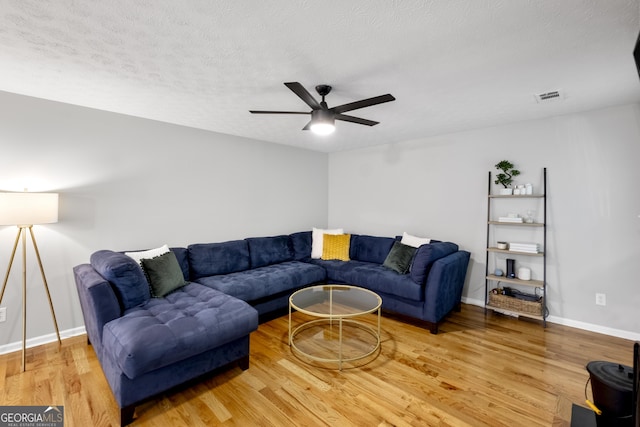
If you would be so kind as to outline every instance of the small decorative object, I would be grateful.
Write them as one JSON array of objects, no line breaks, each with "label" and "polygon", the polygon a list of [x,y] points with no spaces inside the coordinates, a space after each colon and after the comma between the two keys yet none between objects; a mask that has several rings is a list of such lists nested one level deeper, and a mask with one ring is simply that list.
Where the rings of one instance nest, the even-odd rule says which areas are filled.
[{"label": "small decorative object", "polygon": [[525,183],[525,194],[528,195],[532,195],[533,193],[533,187],[531,183],[527,183],[526,185]]},{"label": "small decorative object", "polygon": [[507,267],[507,278],[516,278],[515,267],[515,259],[506,259]]},{"label": "small decorative object", "polygon": [[539,253],[540,249],[540,245],[538,243],[518,242],[511,242],[509,245],[509,251],[529,253],[534,254]]},{"label": "small decorative object", "polygon": [[508,187],[512,184],[514,176],[520,175],[520,170],[514,169],[514,165],[510,162],[506,160],[502,160],[494,166],[503,172],[496,175],[496,179],[493,183],[503,185],[504,188],[500,190],[500,195],[505,195],[512,194],[512,189]]},{"label": "small decorative object", "polygon": [[530,269],[525,267],[522,267],[518,269],[518,279],[526,281],[531,280],[531,271]]},{"label": "small decorative object", "polygon": [[506,242],[498,241],[497,244],[497,248],[503,250],[509,249],[508,248],[508,243]]},{"label": "small decorative object", "polygon": [[524,222],[523,221],[523,217],[522,219],[518,214],[514,213],[510,213],[505,217],[498,217],[498,222],[520,223]]},{"label": "small decorative object", "polygon": [[535,212],[531,210],[528,210],[524,219],[524,222],[530,224],[531,224],[534,222],[534,218]]},{"label": "small decorative object", "polygon": [[503,270],[499,269],[501,268],[496,268],[494,272],[494,275],[497,276],[503,276]]}]

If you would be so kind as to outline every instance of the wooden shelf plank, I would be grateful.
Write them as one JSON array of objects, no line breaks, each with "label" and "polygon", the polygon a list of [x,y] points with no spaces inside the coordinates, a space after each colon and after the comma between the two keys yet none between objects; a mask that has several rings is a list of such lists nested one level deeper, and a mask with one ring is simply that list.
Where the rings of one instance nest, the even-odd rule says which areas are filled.
[{"label": "wooden shelf plank", "polygon": [[486,279],[494,281],[497,281],[531,287],[540,288],[544,287],[544,282],[539,280],[522,280],[514,278],[508,278],[504,276],[488,275],[487,274]]},{"label": "wooden shelf plank", "polygon": [[518,199],[518,198],[522,199],[531,198],[544,198],[544,195],[534,194],[536,195],[494,195],[492,194],[487,196],[490,198],[513,198]]},{"label": "wooden shelf plank", "polygon": [[545,225],[542,223],[529,223],[521,222],[523,223],[510,222],[492,221],[488,221],[488,224],[495,225],[519,226],[536,227],[542,227]]},{"label": "wooden shelf plank", "polygon": [[543,252],[534,253],[526,252],[513,251],[509,250],[499,249],[495,247],[490,247],[486,250],[490,252],[495,252],[508,254],[513,255],[519,255],[536,256],[540,257],[545,256]]}]

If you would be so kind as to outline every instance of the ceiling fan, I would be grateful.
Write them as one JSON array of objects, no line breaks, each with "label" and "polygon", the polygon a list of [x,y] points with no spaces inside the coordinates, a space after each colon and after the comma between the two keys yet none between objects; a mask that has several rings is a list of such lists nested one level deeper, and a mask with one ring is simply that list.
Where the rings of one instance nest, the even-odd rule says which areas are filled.
[{"label": "ceiling fan", "polygon": [[250,110],[250,113],[257,114],[311,114],[311,120],[302,130],[311,130],[316,133],[323,134],[327,134],[332,133],[335,129],[334,120],[339,120],[369,126],[375,126],[378,122],[343,114],[346,112],[371,106],[396,100],[391,94],[387,94],[341,105],[329,109],[324,97],[330,93],[332,87],[328,85],[319,85],[314,88],[323,99],[319,103],[299,82],[289,82],[284,84],[309,106],[313,109],[309,112],[281,111],[266,111]]}]

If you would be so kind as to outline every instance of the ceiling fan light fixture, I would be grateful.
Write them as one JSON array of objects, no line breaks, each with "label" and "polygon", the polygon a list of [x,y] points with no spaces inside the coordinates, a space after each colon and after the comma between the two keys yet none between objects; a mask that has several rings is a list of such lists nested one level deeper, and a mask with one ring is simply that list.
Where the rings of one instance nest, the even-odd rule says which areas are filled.
[{"label": "ceiling fan light fixture", "polygon": [[311,125],[310,130],[316,134],[319,135],[328,135],[334,132],[335,130],[335,125],[330,123],[324,123],[320,122],[322,123],[315,123]]},{"label": "ceiling fan light fixture", "polygon": [[312,118],[310,128],[312,132],[318,135],[329,135],[335,131],[335,120],[333,115],[329,111],[323,110],[313,110],[312,113]]},{"label": "ceiling fan light fixture", "polygon": [[343,114],[347,112],[388,102],[396,100],[391,94],[387,94],[361,100],[329,108],[325,100],[326,95],[330,93],[332,87],[328,85],[320,85],[316,86],[316,90],[323,99],[319,102],[298,82],[287,82],[283,83],[308,106],[312,109],[310,112],[292,111],[254,110],[248,110],[253,114],[311,114],[311,120],[301,129],[305,131],[310,130],[315,133],[321,135],[329,135],[335,131],[335,121],[338,120],[362,125],[371,126],[377,125],[379,122]]}]

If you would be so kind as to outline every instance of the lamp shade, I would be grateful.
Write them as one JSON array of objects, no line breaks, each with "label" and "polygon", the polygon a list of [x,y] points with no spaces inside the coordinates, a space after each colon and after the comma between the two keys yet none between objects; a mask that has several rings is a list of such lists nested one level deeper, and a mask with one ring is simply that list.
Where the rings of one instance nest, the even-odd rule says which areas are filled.
[{"label": "lamp shade", "polygon": [[14,193],[0,193],[0,225],[27,225],[53,223],[58,222],[58,193],[40,193],[16,192]]}]

